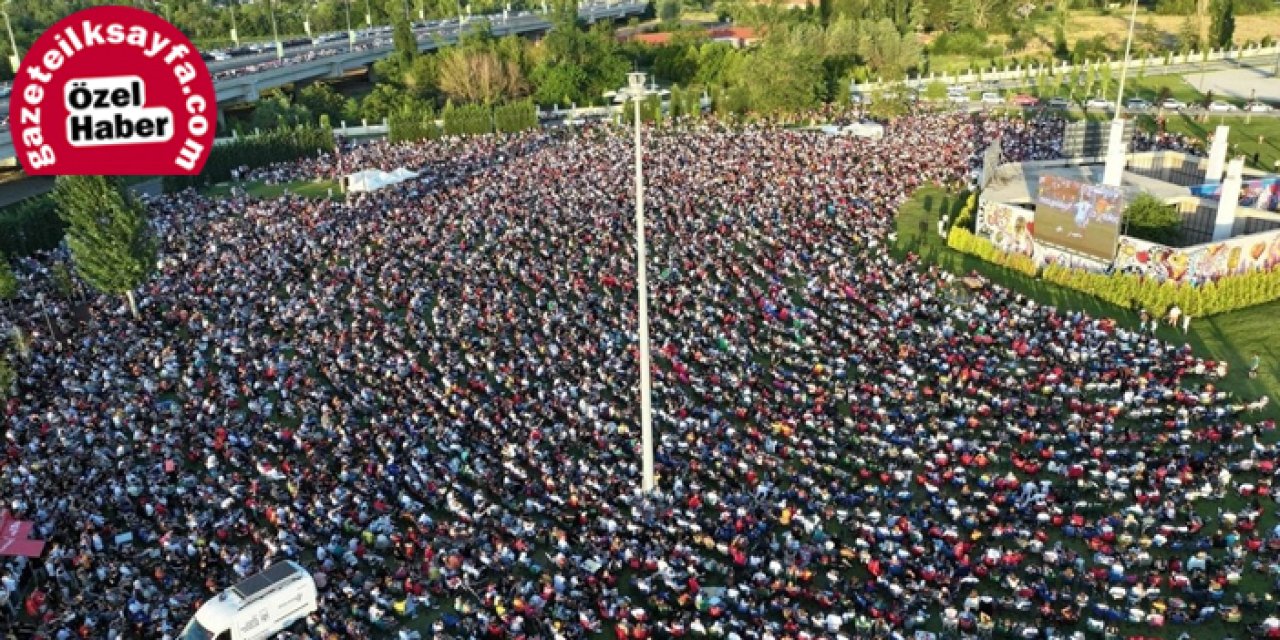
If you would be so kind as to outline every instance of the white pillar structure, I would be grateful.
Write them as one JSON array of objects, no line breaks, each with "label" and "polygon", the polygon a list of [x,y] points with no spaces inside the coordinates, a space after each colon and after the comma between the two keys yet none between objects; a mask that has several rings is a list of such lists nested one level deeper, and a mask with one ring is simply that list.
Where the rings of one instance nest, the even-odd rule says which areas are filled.
[{"label": "white pillar structure", "polygon": [[1242,186],[1243,179],[1244,157],[1236,157],[1229,162],[1226,171],[1226,177],[1223,182],[1214,226],[1213,241],[1219,241],[1228,239],[1232,236],[1235,220],[1235,215]]},{"label": "white pillar structure", "polygon": [[1226,125],[1220,125],[1216,127],[1212,143],[1210,147],[1208,161],[1205,176],[1205,183],[1215,183],[1221,181],[1228,150],[1229,133],[1230,127]]},{"label": "white pillar structure", "polygon": [[1126,121],[1119,118],[1111,120],[1108,144],[1106,150],[1103,180],[1104,185],[1116,187],[1120,186],[1127,159],[1126,149],[1124,147],[1124,132]]}]

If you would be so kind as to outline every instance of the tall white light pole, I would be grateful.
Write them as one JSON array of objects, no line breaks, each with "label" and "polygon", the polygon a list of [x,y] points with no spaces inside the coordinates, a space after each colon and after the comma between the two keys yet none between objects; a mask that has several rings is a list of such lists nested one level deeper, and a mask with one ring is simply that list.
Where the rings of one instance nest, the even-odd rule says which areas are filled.
[{"label": "tall white light pole", "polygon": [[231,27],[230,36],[233,42],[234,46],[239,47],[240,43],[238,31],[236,23],[235,4],[233,1],[232,3],[228,3],[228,7],[231,17]]},{"label": "tall white light pole", "polygon": [[354,46],[356,41],[356,35],[353,29],[351,19],[351,0],[346,0],[345,5],[345,14],[349,45],[349,51],[354,50]]},{"label": "tall white light pole", "polygon": [[625,98],[634,102],[634,117],[636,232],[640,387],[642,454],[642,490],[647,494],[655,490],[654,465],[654,446],[652,428],[651,388],[651,368],[648,311],[648,303],[643,178],[642,162],[643,156],[641,130],[641,101],[646,98],[645,74],[640,72],[628,73],[628,87],[622,93]]},{"label": "tall white light pole", "polygon": [[273,37],[275,44],[277,59],[283,59],[284,55],[284,48],[279,36],[276,19],[274,11],[274,5],[272,1],[268,0],[268,5]]},{"label": "tall white light pole", "polygon": [[1137,0],[1133,0],[1126,44],[1119,84],[1116,105],[1116,119],[1120,118],[1123,105],[1124,88],[1129,64],[1131,46],[1134,34],[1136,18],[1137,4]]},{"label": "tall white light pole", "polygon": [[11,71],[17,75],[21,60],[20,53],[14,36],[8,11],[8,6],[12,0],[6,0],[0,7],[0,13],[4,17],[11,49],[9,59]]}]

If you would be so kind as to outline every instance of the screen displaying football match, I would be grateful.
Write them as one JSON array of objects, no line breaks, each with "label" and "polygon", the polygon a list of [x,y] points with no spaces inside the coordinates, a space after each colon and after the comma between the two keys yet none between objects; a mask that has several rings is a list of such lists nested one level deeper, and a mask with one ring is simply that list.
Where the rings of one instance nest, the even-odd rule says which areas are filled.
[{"label": "screen displaying football match", "polygon": [[1123,194],[1118,188],[1084,183],[1055,176],[1042,176],[1039,181],[1033,231],[1036,241],[1105,260],[1113,260],[1124,210]]}]

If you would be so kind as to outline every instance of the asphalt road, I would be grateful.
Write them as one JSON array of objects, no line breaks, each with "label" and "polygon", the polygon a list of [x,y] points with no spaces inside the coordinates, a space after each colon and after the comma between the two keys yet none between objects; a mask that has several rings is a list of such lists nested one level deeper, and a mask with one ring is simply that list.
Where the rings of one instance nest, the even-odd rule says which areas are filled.
[{"label": "asphalt road", "polygon": [[[212,74],[270,62],[276,59],[274,47],[269,45],[263,52],[239,56],[224,61],[207,61],[206,65]],[[512,14],[504,21],[500,13],[491,15],[477,15],[469,17],[463,27],[476,24],[481,20],[489,20],[493,26],[507,26],[516,28],[542,20],[543,16],[531,13],[526,15]],[[285,48],[284,53],[285,58],[303,55],[316,51],[331,50],[341,53],[348,51],[346,34],[341,39],[319,44],[301,44]],[[455,19],[434,26],[414,28],[419,42],[434,36],[456,36],[459,32],[459,22]],[[367,31],[357,31],[356,46],[365,45],[379,38],[390,39],[391,31],[375,32]],[[610,7],[603,4],[580,5],[580,12],[588,19],[596,19],[598,12]],[[0,118],[8,116],[9,102],[7,98],[0,98]],[[0,126],[0,130],[7,129],[8,124],[6,119]],[[389,50],[391,45],[383,45]]]}]

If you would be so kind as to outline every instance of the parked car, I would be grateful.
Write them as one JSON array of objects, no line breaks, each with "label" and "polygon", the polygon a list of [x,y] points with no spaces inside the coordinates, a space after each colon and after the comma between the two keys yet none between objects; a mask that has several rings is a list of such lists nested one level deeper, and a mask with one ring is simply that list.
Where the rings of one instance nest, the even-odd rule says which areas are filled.
[{"label": "parked car", "polygon": [[968,103],[969,101],[968,93],[953,91],[948,92],[947,100],[952,103]]},{"label": "parked car", "polygon": [[1003,104],[1004,101],[1000,94],[995,92],[983,92],[980,99],[983,104],[994,105]]},{"label": "parked car", "polygon": [[1133,98],[1126,102],[1125,108],[1132,111],[1144,111],[1150,109],[1153,105],[1149,102],[1140,98]]},{"label": "parked car", "polygon": [[1085,108],[1108,109],[1112,107],[1112,102],[1104,98],[1096,97],[1088,99],[1085,103]]},{"label": "parked car", "polygon": [[1070,107],[1070,102],[1066,98],[1056,97],[1049,100],[1046,105],[1051,108],[1064,109]]},{"label": "parked car", "polygon": [[1244,110],[1250,112],[1270,112],[1275,110],[1275,108],[1266,103],[1255,101],[1245,105]]},{"label": "parked car", "polygon": [[1215,112],[1235,112],[1240,110],[1239,107],[1231,103],[1220,100],[1214,100],[1207,107],[1208,111]]},{"label": "parked car", "polygon": [[1187,107],[1186,103],[1174,98],[1168,98],[1159,105],[1164,109],[1181,110]]},{"label": "parked car", "polygon": [[1010,99],[1011,103],[1017,106],[1024,107],[1030,107],[1037,106],[1039,102],[1038,98],[1027,94],[1017,94]]}]

